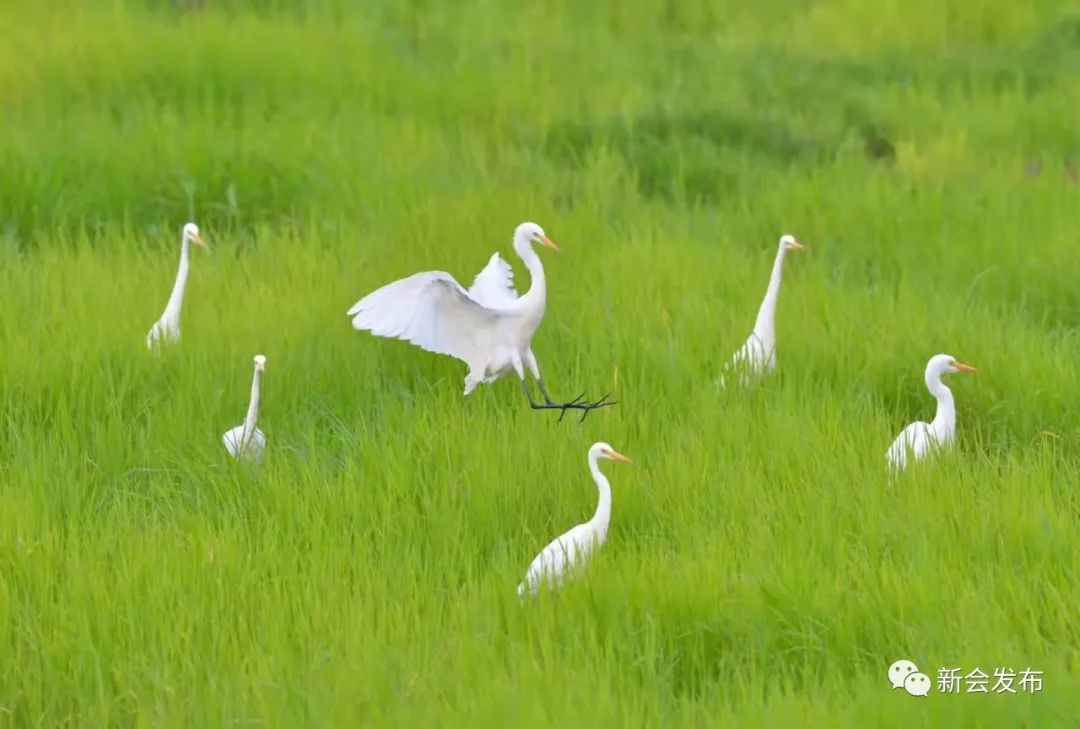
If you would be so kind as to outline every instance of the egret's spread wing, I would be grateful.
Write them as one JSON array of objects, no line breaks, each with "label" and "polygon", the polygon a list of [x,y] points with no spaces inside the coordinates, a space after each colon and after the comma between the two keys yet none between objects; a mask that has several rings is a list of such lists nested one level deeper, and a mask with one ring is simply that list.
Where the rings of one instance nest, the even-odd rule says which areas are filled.
[{"label": "egret's spread wing", "polygon": [[493,308],[504,308],[517,300],[518,294],[513,285],[513,272],[509,264],[501,258],[497,251],[491,258],[486,267],[476,276],[473,284],[468,292],[473,299],[485,306]]},{"label": "egret's spread wing", "polygon": [[423,272],[384,286],[360,300],[349,311],[354,329],[370,331],[374,335],[406,340],[428,351],[455,357],[471,365],[485,358],[490,347],[495,323],[501,313],[474,300],[447,272]]}]

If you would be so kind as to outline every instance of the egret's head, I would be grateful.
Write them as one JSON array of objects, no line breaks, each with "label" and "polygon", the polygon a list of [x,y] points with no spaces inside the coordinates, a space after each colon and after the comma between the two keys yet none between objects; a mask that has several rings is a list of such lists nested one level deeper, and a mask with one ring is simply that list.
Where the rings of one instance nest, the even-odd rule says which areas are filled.
[{"label": "egret's head", "polygon": [[199,229],[197,225],[193,223],[187,223],[183,228],[183,240],[192,242],[199,246],[206,247],[206,245],[200,235]]},{"label": "egret's head", "polygon": [[927,380],[933,379],[938,379],[945,374],[951,374],[961,372],[969,372],[973,373],[978,372],[976,368],[966,364],[959,362],[949,354],[936,354],[928,362],[926,369],[926,376]]},{"label": "egret's head", "polygon": [[266,356],[259,354],[254,357],[254,363],[255,369],[259,372],[265,372]]},{"label": "egret's head", "polygon": [[786,250],[805,250],[804,246],[792,235],[786,234],[780,238],[780,248]]},{"label": "egret's head", "polygon": [[521,224],[515,229],[514,238],[514,247],[519,256],[524,256],[527,251],[532,251],[532,244],[539,244],[559,252],[559,249],[546,235],[541,227],[534,223],[526,222]]},{"label": "egret's head", "polygon": [[599,442],[590,447],[590,455],[598,459],[608,459],[630,464],[634,462],[631,459],[617,452],[608,444],[604,442]]}]

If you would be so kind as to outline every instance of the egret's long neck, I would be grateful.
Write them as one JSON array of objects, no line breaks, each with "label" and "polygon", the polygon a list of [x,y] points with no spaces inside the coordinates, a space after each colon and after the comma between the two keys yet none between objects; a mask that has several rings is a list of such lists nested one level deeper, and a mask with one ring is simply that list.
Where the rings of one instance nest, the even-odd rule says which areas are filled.
[{"label": "egret's long neck", "polygon": [[589,462],[590,471],[598,487],[599,497],[597,509],[589,523],[598,536],[601,543],[605,540],[610,520],[611,510],[611,493],[608,479],[601,473],[596,456],[590,455]]},{"label": "egret's long neck", "polygon": [[776,257],[765,296],[760,307],[754,327],[754,333],[762,342],[770,343],[775,340],[775,313],[781,284],[783,263],[786,250],[785,246],[781,245]]},{"label": "egret's long neck", "polygon": [[937,407],[935,416],[931,425],[938,435],[951,435],[955,428],[955,408],[953,396],[950,389],[943,383],[939,375],[927,375],[926,380],[927,387],[937,401]]},{"label": "egret's long neck", "polygon": [[256,427],[260,395],[260,382],[262,373],[257,367],[254,373],[251,390],[251,396],[248,410],[244,423],[244,435],[245,439],[253,433]]},{"label": "egret's long neck", "polygon": [[187,236],[184,236],[182,242],[180,260],[175,282],[166,306],[164,317],[178,318],[182,307],[189,267],[189,242]]},{"label": "egret's long neck", "polygon": [[522,298],[534,306],[542,310],[546,303],[546,280],[543,266],[539,257],[531,245],[518,246],[519,254],[530,275],[530,287]]}]

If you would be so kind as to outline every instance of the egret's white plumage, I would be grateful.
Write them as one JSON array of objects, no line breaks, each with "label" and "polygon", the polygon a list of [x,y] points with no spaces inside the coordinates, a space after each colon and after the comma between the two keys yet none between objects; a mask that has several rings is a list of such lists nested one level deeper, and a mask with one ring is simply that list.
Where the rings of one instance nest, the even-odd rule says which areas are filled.
[{"label": "egret's white plumage", "polygon": [[770,372],[776,367],[776,339],[775,316],[782,276],[782,272],[785,255],[790,250],[804,250],[804,246],[791,235],[783,235],[780,239],[777,253],[766,293],[759,310],[752,332],[745,343],[736,353],[730,362],[726,364],[718,383],[723,388],[726,384],[727,378],[733,373],[738,373],[738,384],[745,387],[761,376]]},{"label": "egret's white plumage", "polygon": [[593,517],[587,522],[577,525],[551,542],[537,555],[528,568],[524,581],[518,587],[518,596],[524,596],[526,592],[534,594],[538,592],[541,584],[546,582],[555,586],[561,586],[566,575],[584,564],[593,550],[602,546],[606,539],[611,513],[611,491],[608,479],[599,471],[598,459],[609,459],[632,464],[630,459],[617,452],[608,443],[598,442],[589,449],[588,458],[589,469],[597,485],[599,493],[598,505]]},{"label": "egret's white plumage", "polygon": [[535,243],[558,250],[539,225],[527,222],[515,228],[513,248],[531,275],[530,289],[520,297],[513,285],[513,273],[509,265],[496,252],[467,291],[448,273],[440,271],[422,272],[386,285],[367,295],[348,310],[354,329],[368,331],[377,336],[402,339],[431,352],[452,356],[464,362],[469,367],[464,386],[464,394],[468,395],[480,384],[494,381],[509,371],[515,372],[524,385],[526,367],[538,382],[548,404],[536,406],[526,386],[525,391],[534,409],[551,408],[588,410],[608,403],[554,403],[547,394],[530,342],[542,320],[546,307],[546,279],[541,261],[533,247]]},{"label": "egret's white plumage", "polygon": [[226,432],[222,437],[224,445],[231,456],[238,459],[247,458],[259,463],[262,459],[266,444],[266,438],[262,431],[256,427],[260,400],[260,391],[261,379],[265,369],[266,357],[262,354],[254,356],[254,370],[249,407],[244,422]]},{"label": "egret's white plumage", "polygon": [[512,306],[519,297],[513,283],[513,272],[511,266],[496,252],[492,256],[487,265],[475,278],[473,283],[468,292],[470,297],[482,305],[492,309],[503,309]]},{"label": "egret's white plumage", "polygon": [[190,243],[207,247],[200,235],[198,227],[193,223],[187,223],[182,230],[181,252],[179,266],[173,288],[162,316],[151,327],[146,340],[147,347],[152,350],[159,345],[177,342],[180,337],[180,318],[185,292],[189,266],[189,253]]},{"label": "egret's white plumage", "polygon": [[949,354],[937,354],[930,358],[925,369],[924,378],[927,388],[937,401],[936,415],[931,423],[917,421],[906,426],[896,438],[886,454],[890,470],[895,471],[904,470],[911,460],[916,461],[924,458],[937,450],[948,448],[955,439],[955,406],[951,390],[942,381],[942,375],[959,372],[977,372],[975,368],[957,361]]}]

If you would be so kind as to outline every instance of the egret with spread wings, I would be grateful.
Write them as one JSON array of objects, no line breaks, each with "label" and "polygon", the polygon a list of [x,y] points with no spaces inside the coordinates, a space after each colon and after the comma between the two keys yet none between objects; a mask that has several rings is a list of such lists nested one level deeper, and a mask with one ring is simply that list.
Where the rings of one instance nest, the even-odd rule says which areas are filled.
[{"label": "egret with spread wings", "polygon": [[[509,265],[496,252],[467,291],[449,273],[438,271],[422,272],[386,285],[363,298],[348,310],[354,328],[378,336],[402,339],[429,351],[454,357],[469,365],[463,393],[467,396],[478,384],[494,382],[510,370],[517,375],[532,409],[556,409],[561,411],[560,419],[570,409],[582,411],[582,420],[591,410],[613,404],[606,396],[595,402],[584,401],[584,394],[568,402],[555,402],[548,393],[531,347],[531,341],[543,318],[546,306],[546,282],[543,266],[533,246],[537,244],[559,251],[538,224],[526,222],[515,228],[513,247],[531,275],[531,286],[524,295],[519,296],[513,285],[513,273]],[[544,403],[536,403],[525,379],[526,367],[537,381]]]}]

